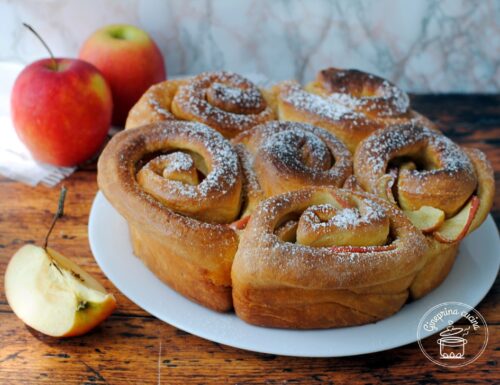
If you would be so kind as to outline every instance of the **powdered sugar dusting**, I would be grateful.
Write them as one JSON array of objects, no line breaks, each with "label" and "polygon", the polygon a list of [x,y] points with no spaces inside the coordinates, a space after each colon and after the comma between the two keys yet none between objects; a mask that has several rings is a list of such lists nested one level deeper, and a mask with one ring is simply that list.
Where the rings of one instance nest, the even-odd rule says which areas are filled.
[{"label": "powdered sugar dusting", "polygon": [[293,106],[295,109],[317,115],[323,118],[336,121],[344,119],[354,120],[367,118],[363,114],[356,112],[352,109],[339,103],[334,103],[330,100],[314,94],[302,90],[299,85],[293,84],[288,84],[285,89],[281,94],[283,102],[287,103]]},{"label": "powdered sugar dusting", "polygon": [[[210,73],[203,73],[191,79],[187,84],[180,87],[174,99],[178,106],[193,118],[224,132],[239,132],[255,125],[271,119],[274,113],[267,104],[259,90],[250,81],[238,74],[221,71]],[[216,101],[215,106],[209,102],[210,97]],[[228,110],[222,109],[227,105]]]},{"label": "powdered sugar dusting", "polygon": [[[195,143],[200,143],[211,158],[211,168],[206,176],[199,184],[195,186],[184,183],[180,181],[165,179],[164,188],[166,194],[175,194],[194,199],[205,199],[210,196],[214,195],[219,196],[226,194],[231,187],[236,183],[240,171],[238,159],[236,153],[227,140],[220,134],[214,130],[202,124],[197,123],[169,122],[168,126],[161,130],[157,129],[149,132],[144,135],[144,141],[170,142],[169,141],[177,142],[182,138]],[[174,162],[172,162],[172,167],[182,170],[185,170],[192,166],[193,159],[187,154],[180,152],[176,152],[167,156],[175,156]],[[176,149],[183,149],[179,147]]]},{"label": "powdered sugar dusting", "polygon": [[380,173],[386,170],[389,160],[396,155],[400,156],[405,154],[405,148],[420,143],[422,151],[427,146],[434,148],[438,156],[439,163],[435,169],[431,170],[413,170],[412,174],[430,175],[431,174],[444,171],[450,173],[461,171],[473,172],[473,167],[467,155],[461,150],[459,146],[443,135],[435,131],[413,122],[409,124],[396,126],[389,129],[376,132],[365,140],[360,146],[359,152],[367,154],[363,159],[367,162],[371,173]]},{"label": "powdered sugar dusting", "polygon": [[258,109],[262,110],[265,106],[265,104],[261,94],[257,88],[252,85],[248,89],[243,89],[229,86],[216,82],[211,85],[211,88],[216,97],[223,103],[236,106],[240,108],[253,109]]},{"label": "powdered sugar dusting", "polygon": [[174,116],[169,110],[163,107],[157,99],[151,96],[148,99],[148,103],[152,106],[153,110],[160,115],[166,118],[173,118]]},{"label": "powdered sugar dusting", "polygon": [[352,162],[350,153],[343,143],[338,140],[334,135],[324,130],[305,123],[272,121],[254,128],[244,135],[251,136],[250,143],[255,152],[254,156],[259,158],[259,162],[265,162],[265,168],[275,168],[284,180],[301,176],[307,182],[318,184],[340,185],[351,172]]},{"label": "powdered sugar dusting", "polygon": [[256,174],[253,168],[253,158],[250,152],[241,144],[235,144],[235,150],[238,155],[244,177],[245,185],[245,195],[249,195],[253,192],[257,192],[257,193],[262,191]]},{"label": "powdered sugar dusting", "polygon": [[[351,229],[362,224],[372,223],[378,221],[386,216],[386,211],[378,204],[372,200],[366,199],[362,212],[358,207],[336,208],[329,204],[315,205],[311,206],[302,214],[301,219],[309,224],[312,229],[323,227],[328,227],[333,226],[344,229]],[[321,219],[321,213],[326,214],[331,217],[325,221]],[[333,211],[334,215],[330,215]]]},{"label": "powdered sugar dusting", "polygon": [[[322,140],[309,131],[294,129],[278,132],[271,136],[266,138],[262,144],[261,149],[266,152],[275,156],[284,164],[293,169],[301,169],[305,167],[309,168],[312,173],[317,173],[330,168],[332,161],[330,151]],[[307,146],[313,164],[310,167],[306,166],[301,158],[300,150],[303,146]]]},{"label": "powdered sugar dusting", "polygon": [[172,172],[179,172],[188,171],[194,166],[194,162],[191,156],[183,152],[180,151],[169,154],[160,156],[168,160],[167,166],[165,167],[164,171],[169,173]]},{"label": "powdered sugar dusting", "polygon": [[[315,286],[313,282],[332,282],[330,289],[336,286],[340,288],[347,284],[365,286],[376,283],[379,278],[374,278],[381,273],[385,280],[392,274],[397,275],[401,265],[407,272],[417,267],[425,250],[425,241],[423,235],[405,221],[395,220],[403,215],[388,204],[370,199],[365,194],[353,193],[346,190],[337,190],[336,194],[351,194],[364,202],[357,210],[352,207],[338,209],[337,214],[330,220],[349,232],[350,227],[368,220],[376,221],[380,218],[388,220],[393,238],[387,247],[378,248],[360,247],[355,250],[341,249],[335,250],[330,247],[317,247],[284,241],[274,234],[274,223],[301,207],[306,206],[306,202],[317,201],[317,196],[312,191],[304,190],[281,195],[262,202],[253,214],[253,218],[246,231],[237,257],[245,260],[245,268],[258,274],[265,274],[268,270],[272,272],[268,278],[279,284],[286,286],[289,281],[293,286],[304,284]],[[332,205],[326,202],[310,206],[305,211],[312,209],[331,211]],[[360,277],[370,277],[370,281],[359,281]],[[307,214],[304,210],[301,220]]]},{"label": "powdered sugar dusting", "polygon": [[408,95],[398,87],[384,79],[368,73],[357,70],[341,70],[334,68],[328,68],[320,72],[319,77],[320,81],[330,94],[327,99],[331,102],[338,103],[356,111],[369,113],[382,118],[395,116],[404,114],[408,112],[410,104]]}]

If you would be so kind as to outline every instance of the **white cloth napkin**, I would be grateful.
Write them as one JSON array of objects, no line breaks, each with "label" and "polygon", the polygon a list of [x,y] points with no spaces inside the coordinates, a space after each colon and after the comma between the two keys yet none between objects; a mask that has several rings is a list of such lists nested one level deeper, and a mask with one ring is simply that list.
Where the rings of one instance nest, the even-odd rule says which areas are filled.
[{"label": "white cloth napkin", "polygon": [[63,179],[71,174],[76,168],[74,167],[57,167],[41,163],[34,160],[25,146],[18,138],[12,123],[10,115],[10,97],[12,87],[17,76],[24,67],[21,63],[0,62],[0,174],[12,179],[19,181],[32,186],[42,183],[50,187],[56,185]]}]

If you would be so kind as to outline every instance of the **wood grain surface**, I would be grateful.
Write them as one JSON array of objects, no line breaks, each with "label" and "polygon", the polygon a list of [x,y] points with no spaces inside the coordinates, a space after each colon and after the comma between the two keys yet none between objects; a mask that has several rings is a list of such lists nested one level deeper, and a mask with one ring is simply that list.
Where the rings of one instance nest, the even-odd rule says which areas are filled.
[{"label": "wood grain surface", "polygon": [[[426,359],[416,343],[388,351],[374,354],[345,358],[315,359],[284,357],[249,352],[210,342],[181,331],[154,318],[127,299],[105,277],[96,264],[90,251],[87,236],[88,215],[92,200],[97,190],[95,163],[82,168],[64,182],[69,191],[66,202],[65,215],[57,225],[51,239],[51,246],[69,256],[95,276],[117,297],[119,308],[106,322],[86,336],[60,340],[47,337],[25,326],[11,311],[6,301],[3,286],[4,271],[10,256],[25,243],[41,243],[57,204],[58,188],[51,189],[41,186],[34,188],[0,177],[0,384],[297,384],[358,384],[377,383],[430,384],[499,383],[500,375],[498,364],[500,353],[500,285],[498,279],[490,292],[478,307],[489,324],[490,338],[486,351],[475,363],[459,369],[448,369],[437,366]],[[497,191],[500,191],[500,95],[421,95],[413,97],[414,108],[436,121],[445,133],[461,144],[482,149],[495,166]],[[500,222],[500,198],[497,194],[492,212],[498,226]]]}]

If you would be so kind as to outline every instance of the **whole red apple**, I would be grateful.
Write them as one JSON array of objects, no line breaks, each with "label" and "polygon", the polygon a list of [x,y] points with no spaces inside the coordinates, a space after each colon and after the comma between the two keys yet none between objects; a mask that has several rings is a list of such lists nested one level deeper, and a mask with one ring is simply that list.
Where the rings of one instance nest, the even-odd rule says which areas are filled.
[{"label": "whole red apple", "polygon": [[114,107],[112,122],[117,125],[123,125],[130,109],[150,86],[166,79],[166,71],[163,56],[155,43],[145,31],[133,26],[120,24],[107,26],[96,31],[89,37],[80,50],[79,57],[93,64],[101,71],[111,87]]},{"label": "whole red apple", "polygon": [[16,79],[11,96],[11,107],[13,122],[19,137],[37,160],[59,166],[72,166],[87,160],[101,147],[109,129],[112,111],[112,98],[110,89],[104,78],[94,66],[81,60],[60,58],[56,59],[49,58],[36,61],[25,68]]}]

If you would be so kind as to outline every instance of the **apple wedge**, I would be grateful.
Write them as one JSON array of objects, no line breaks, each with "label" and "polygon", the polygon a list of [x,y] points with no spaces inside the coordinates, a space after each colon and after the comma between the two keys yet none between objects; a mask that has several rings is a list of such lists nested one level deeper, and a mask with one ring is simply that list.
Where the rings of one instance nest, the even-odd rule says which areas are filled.
[{"label": "apple wedge", "polygon": [[376,183],[376,195],[393,204],[397,204],[392,191],[392,187],[393,187],[396,179],[394,175],[389,174],[385,174],[379,178]]},{"label": "apple wedge", "polygon": [[229,225],[233,230],[240,231],[245,229],[250,219],[250,215],[247,215],[238,220],[233,222]]},{"label": "apple wedge", "polygon": [[15,314],[29,326],[47,335],[57,337],[67,337],[81,335],[92,329],[110,315],[117,305],[114,296],[106,292],[104,288],[94,278],[73,262],[47,246],[50,235],[58,219],[63,216],[66,189],[63,185],[60,193],[58,207],[45,238],[43,247],[28,244],[19,249],[11,259],[7,267],[5,275],[5,291],[7,300]]},{"label": "apple wedge", "polygon": [[116,302],[114,296],[106,292],[102,285],[80,267],[53,249],[40,247],[28,244],[19,249],[9,262],[5,276],[5,291],[8,302],[15,314],[29,326],[47,335],[57,337],[66,337],[84,334],[108,317],[116,307]]},{"label": "apple wedge", "polygon": [[424,233],[430,233],[436,230],[444,223],[445,219],[445,214],[442,210],[429,206],[423,206],[419,209],[414,211],[405,210],[404,212],[406,215],[415,226]]},{"label": "apple wedge", "polygon": [[468,233],[470,227],[479,207],[480,201],[478,197],[474,195],[462,209],[459,213],[444,222],[438,231],[433,232],[435,238],[442,243],[453,243],[462,240]]}]

